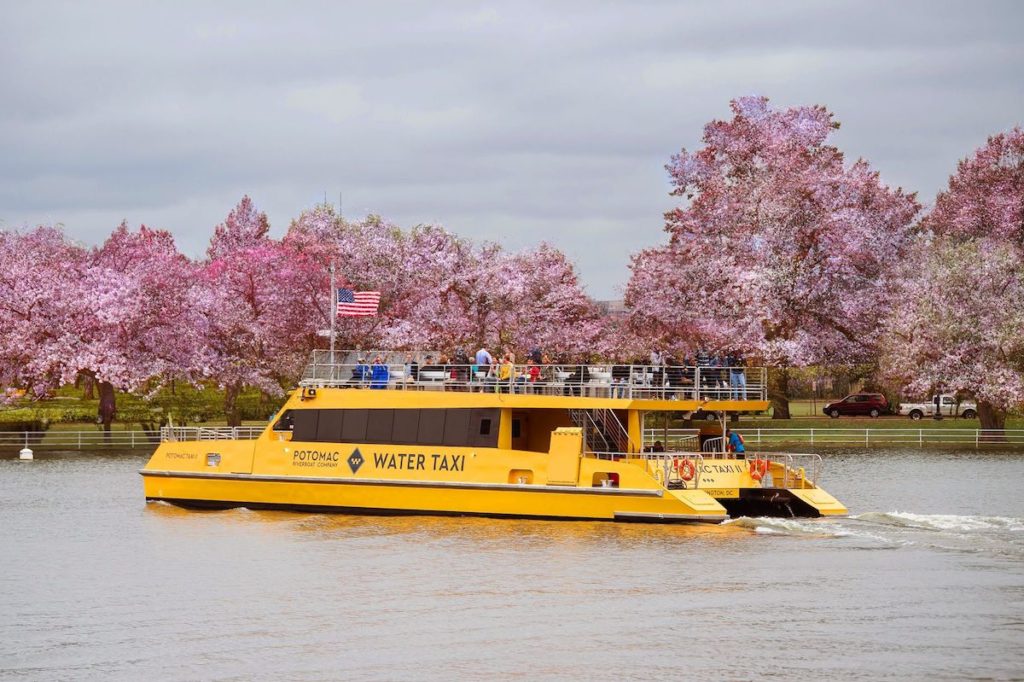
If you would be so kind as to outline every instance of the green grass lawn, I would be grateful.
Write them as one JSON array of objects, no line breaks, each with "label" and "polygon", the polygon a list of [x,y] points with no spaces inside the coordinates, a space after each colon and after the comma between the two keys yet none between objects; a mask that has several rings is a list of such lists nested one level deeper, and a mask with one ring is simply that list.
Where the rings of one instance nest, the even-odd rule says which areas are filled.
[{"label": "green grass lawn", "polygon": [[[169,417],[175,425],[225,425],[223,392],[212,386],[196,387],[187,384],[162,388],[146,396],[119,392],[116,397],[117,415],[112,428],[122,430],[132,430],[164,424]],[[58,429],[69,430],[83,430],[98,428],[97,419],[99,404],[98,398],[84,399],[82,390],[71,386],[61,387],[51,398],[36,401],[22,399],[13,404],[0,407],[0,430],[9,431]],[[238,400],[238,407],[244,423],[263,423],[283,404],[284,396],[269,398],[251,390],[242,392]]]}]

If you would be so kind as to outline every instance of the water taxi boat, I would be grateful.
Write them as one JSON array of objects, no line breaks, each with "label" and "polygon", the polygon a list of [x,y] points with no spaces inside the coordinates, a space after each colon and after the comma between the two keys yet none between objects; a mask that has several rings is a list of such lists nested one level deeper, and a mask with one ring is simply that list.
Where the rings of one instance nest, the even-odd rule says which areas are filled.
[{"label": "water taxi boat", "polygon": [[[821,457],[780,453],[736,455],[726,452],[721,434],[728,413],[766,410],[765,369],[743,367],[743,389],[720,380],[723,369],[646,366],[542,367],[540,372],[509,371],[503,379],[477,367],[447,365],[410,370],[401,364],[370,372],[352,353],[316,351],[300,385],[264,428],[164,428],[161,444],[141,472],[147,501],[164,501],[187,507],[277,509],[366,514],[468,515],[651,522],[719,522],[731,516],[845,516],[847,509],[818,485]],[[723,427],[716,435],[693,430],[665,438],[647,422],[656,414],[718,414]]]}]

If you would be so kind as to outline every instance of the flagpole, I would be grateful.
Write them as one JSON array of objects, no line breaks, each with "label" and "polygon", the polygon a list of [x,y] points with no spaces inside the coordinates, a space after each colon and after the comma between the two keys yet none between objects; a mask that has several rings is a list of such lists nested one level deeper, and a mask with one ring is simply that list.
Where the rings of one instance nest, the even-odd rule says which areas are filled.
[{"label": "flagpole", "polygon": [[335,327],[337,312],[337,292],[335,286],[335,263],[332,261],[329,267],[330,277],[330,309],[329,313],[330,317],[330,362],[332,366],[332,375],[333,373],[335,342]]}]

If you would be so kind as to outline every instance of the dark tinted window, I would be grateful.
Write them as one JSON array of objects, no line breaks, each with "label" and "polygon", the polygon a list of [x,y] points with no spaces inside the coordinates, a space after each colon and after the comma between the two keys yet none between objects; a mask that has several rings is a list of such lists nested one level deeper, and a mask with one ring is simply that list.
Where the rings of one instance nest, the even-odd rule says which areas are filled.
[{"label": "dark tinted window", "polygon": [[419,425],[421,420],[421,410],[395,410],[393,421],[392,438],[391,442],[398,444],[412,444],[418,442]]},{"label": "dark tinted window", "polygon": [[[420,413],[418,428],[418,434],[416,442],[426,445],[438,445],[445,442],[446,424],[447,413],[452,413],[456,412],[439,409],[414,410]],[[462,442],[465,442],[465,430],[463,430]],[[458,410],[459,413],[465,410]]]},{"label": "dark tinted window", "polygon": [[395,410],[385,409],[378,410],[369,410],[366,433],[366,442],[373,443],[388,443],[392,442],[392,434]]},{"label": "dark tinted window", "polygon": [[319,410],[297,410],[293,412],[294,429],[293,430],[293,440],[298,441],[315,441],[317,437],[317,430]]},{"label": "dark tinted window", "polygon": [[457,446],[466,445],[468,441],[468,437],[470,421],[470,410],[462,409],[455,410],[446,410],[444,423],[443,444],[448,445]]},{"label": "dark tinted window", "polygon": [[320,410],[318,422],[316,440],[320,442],[340,442],[342,433],[342,426],[344,411],[339,409]]},{"label": "dark tinted window", "polygon": [[521,434],[521,419],[512,419],[511,437],[514,439],[520,438]]},{"label": "dark tinted window", "polygon": [[[396,409],[353,410],[337,409],[292,409],[280,418],[274,427],[282,430],[291,425],[295,441],[357,443],[444,445],[464,447],[497,447],[499,409]],[[518,418],[513,425],[513,433],[518,436],[521,426]]]},{"label": "dark tinted window", "polygon": [[290,410],[285,411],[274,425],[273,428],[274,431],[291,431],[293,428],[293,411]]},{"label": "dark tinted window", "polygon": [[368,410],[347,410],[344,419],[342,431],[342,442],[366,442],[366,435],[368,414]]}]

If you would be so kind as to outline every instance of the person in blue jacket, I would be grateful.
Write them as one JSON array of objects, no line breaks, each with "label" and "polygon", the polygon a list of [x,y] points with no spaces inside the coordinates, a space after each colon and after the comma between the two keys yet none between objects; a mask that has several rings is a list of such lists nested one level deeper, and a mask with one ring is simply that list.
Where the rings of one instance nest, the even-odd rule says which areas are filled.
[{"label": "person in blue jacket", "polygon": [[726,431],[727,441],[729,451],[734,453],[737,455],[737,459],[745,459],[745,445],[741,436],[730,429]]},{"label": "person in blue jacket", "polygon": [[380,356],[377,356],[371,368],[371,389],[382,389],[387,386],[389,378],[389,369]]}]

